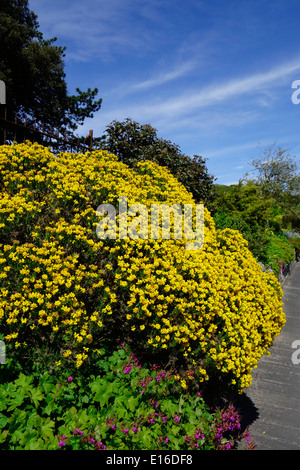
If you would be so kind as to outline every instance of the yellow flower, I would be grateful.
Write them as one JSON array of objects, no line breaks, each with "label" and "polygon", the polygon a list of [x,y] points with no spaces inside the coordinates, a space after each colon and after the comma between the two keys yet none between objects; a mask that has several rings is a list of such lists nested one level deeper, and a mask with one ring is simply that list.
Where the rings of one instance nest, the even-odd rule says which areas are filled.
[{"label": "yellow flower", "polygon": [[68,357],[73,353],[69,350],[67,350],[63,352],[63,356],[66,357]]},{"label": "yellow flower", "polygon": [[182,388],[186,389],[187,387],[186,381],[184,379],[180,381],[180,383],[182,387]]},{"label": "yellow flower", "polygon": [[[167,169],[149,161],[141,162],[133,169],[118,161],[117,157],[102,150],[79,154],[61,153],[58,159],[46,148],[37,144],[26,143],[0,147],[0,170],[3,184],[0,207],[0,235],[8,230],[10,244],[0,245],[0,277],[3,285],[0,291],[0,324],[14,347],[15,331],[32,336],[45,334],[45,326],[52,323],[54,331],[64,332],[76,341],[77,352],[87,354],[85,338],[91,343],[101,335],[98,329],[105,328],[107,319],[110,323],[130,321],[133,343],[136,330],[145,331],[148,348],[164,348],[167,354],[174,347],[188,363],[195,361],[194,366],[198,368],[199,381],[209,380],[205,368],[197,365],[213,360],[215,369],[229,376],[241,389],[251,384],[251,371],[272,344],[285,322],[282,306],[282,291],[279,283],[272,273],[264,273],[248,249],[247,243],[240,233],[231,229],[217,230],[211,215],[204,207],[204,246],[199,250],[186,250],[185,236],[177,238],[176,224],[180,220],[175,213],[170,219],[170,237],[154,239],[98,239],[96,230],[99,218],[96,212],[97,203],[107,202],[116,205],[119,194],[127,194],[129,207],[138,202],[145,205],[150,216],[151,205],[160,202],[170,205],[178,203],[183,210],[185,204],[196,205],[192,196]],[[20,226],[33,226],[27,240],[17,239]],[[81,365],[85,357],[79,354],[75,359],[77,366]],[[67,351],[72,349],[69,344],[61,344],[61,349]],[[99,311],[89,312],[92,302]],[[134,218],[129,216],[128,231]],[[151,234],[151,225],[148,219],[148,233]],[[147,224],[139,230],[147,232]],[[26,346],[16,342],[18,349]]]}]

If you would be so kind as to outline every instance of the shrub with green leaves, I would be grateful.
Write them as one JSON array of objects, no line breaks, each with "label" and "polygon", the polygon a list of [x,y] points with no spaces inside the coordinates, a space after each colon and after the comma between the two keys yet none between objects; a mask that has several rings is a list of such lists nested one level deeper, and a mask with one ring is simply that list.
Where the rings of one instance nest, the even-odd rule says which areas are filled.
[{"label": "shrub with green leaves", "polygon": [[264,227],[256,224],[247,223],[240,214],[229,215],[225,212],[220,212],[215,214],[214,219],[215,224],[217,229],[222,230],[229,228],[233,230],[236,230],[242,234],[244,239],[247,240],[249,249],[255,258],[263,263],[266,262],[266,250],[269,243],[270,237],[270,231]]},{"label": "shrub with green leaves", "polygon": [[300,238],[294,237],[293,238],[289,238],[289,242],[291,245],[295,250],[298,255],[300,254]]},{"label": "shrub with green leaves", "polygon": [[288,239],[284,236],[277,236],[273,235],[270,239],[269,245],[268,245],[266,253],[267,257],[267,265],[272,269],[274,273],[278,276],[280,272],[280,267],[292,262],[295,258],[295,254],[294,249],[291,245]]}]

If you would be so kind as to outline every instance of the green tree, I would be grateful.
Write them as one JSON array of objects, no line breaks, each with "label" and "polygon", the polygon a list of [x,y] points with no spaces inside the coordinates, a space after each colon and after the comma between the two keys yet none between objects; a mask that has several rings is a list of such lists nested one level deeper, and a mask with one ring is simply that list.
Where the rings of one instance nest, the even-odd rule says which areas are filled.
[{"label": "green tree", "polygon": [[276,230],[280,229],[280,224],[277,222],[278,218],[278,208],[274,203],[273,199],[264,197],[260,187],[249,181],[241,181],[236,185],[227,186],[221,185],[216,185],[216,195],[213,206],[213,212],[215,224],[217,229],[229,228],[239,231],[248,242],[249,249],[252,253],[259,261],[266,262],[266,252],[270,237],[270,226]]},{"label": "green tree", "polygon": [[282,201],[286,194],[292,194],[300,191],[300,176],[297,170],[297,163],[295,162],[295,158],[290,155],[287,149],[284,149],[274,143],[264,148],[260,156],[252,161],[252,165],[257,175],[254,179],[255,183],[259,185],[262,189],[263,193],[269,195],[279,202]]},{"label": "green tree", "polygon": [[7,96],[6,100],[9,109],[20,117],[34,118],[38,121],[47,123],[57,128],[74,130],[83,123],[85,118],[93,117],[93,113],[100,109],[102,100],[95,99],[98,92],[97,88],[84,92],[77,88],[76,95],[69,96],[65,79],[64,64],[65,48],[54,45],[56,38],[45,40],[39,29],[37,15],[29,9],[28,0],[1,0],[0,11],[0,80],[5,81]]},{"label": "green tree", "polygon": [[227,187],[218,189],[216,185],[216,196],[214,206],[214,213],[221,213],[223,212],[231,216],[241,216],[244,221],[251,226],[252,225],[259,225],[263,227],[267,227],[272,213],[273,200],[270,198],[265,198],[262,193],[261,188],[251,182],[245,182],[241,181],[236,185],[232,185]]},{"label": "green tree", "polygon": [[287,149],[283,149],[275,143],[263,149],[260,156],[252,161],[253,170],[256,175],[250,180],[260,187],[264,197],[273,199],[282,209],[282,218],[283,222],[286,226],[290,224],[294,228],[299,229],[300,225],[300,175],[295,157],[290,155]]},{"label": "green tree", "polygon": [[107,126],[104,136],[102,138],[102,147],[107,150],[117,155],[120,161],[132,167],[139,161],[150,160],[161,166],[167,167],[172,174],[185,186],[188,191],[192,193],[196,202],[204,202],[208,209],[213,198],[213,185],[214,177],[208,173],[204,158],[196,155],[192,158],[183,154],[180,150],[179,146],[157,136],[157,130],[153,128],[150,124],[145,124],[141,125],[128,117],[124,122],[114,121]]}]

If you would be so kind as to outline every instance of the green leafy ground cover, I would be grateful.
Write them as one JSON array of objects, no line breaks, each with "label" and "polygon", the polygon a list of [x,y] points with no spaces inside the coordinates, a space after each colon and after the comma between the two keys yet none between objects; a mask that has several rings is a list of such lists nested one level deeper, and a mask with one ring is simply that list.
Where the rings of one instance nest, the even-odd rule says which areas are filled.
[{"label": "green leafy ground cover", "polygon": [[244,438],[249,441],[249,449],[253,445],[250,441],[248,432],[241,433],[240,417],[233,406],[212,411],[205,403],[201,395],[192,385],[184,393],[177,377],[171,371],[167,372],[157,365],[150,368],[141,365],[126,345],[121,345],[111,353],[111,346],[101,350],[101,357],[91,370],[81,370],[72,375],[67,371],[59,378],[46,372],[42,374],[28,374],[15,371],[8,365],[1,365],[0,404],[0,450],[54,450],[58,449],[87,450],[185,450],[201,449],[206,450],[233,448],[238,440]]}]

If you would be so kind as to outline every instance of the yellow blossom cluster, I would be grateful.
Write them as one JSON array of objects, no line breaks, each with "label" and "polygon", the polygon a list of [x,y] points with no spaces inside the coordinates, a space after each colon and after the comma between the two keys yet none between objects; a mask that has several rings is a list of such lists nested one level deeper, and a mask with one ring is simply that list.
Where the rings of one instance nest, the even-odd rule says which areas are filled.
[{"label": "yellow blossom cluster", "polygon": [[[204,381],[215,373],[224,375],[242,390],[251,383],[251,372],[263,354],[267,352],[285,322],[282,306],[282,291],[273,273],[264,273],[247,248],[247,243],[237,231],[229,230],[217,231],[210,213],[204,207],[204,246],[198,250],[186,250],[186,237],[165,239],[117,237],[101,239],[97,237],[96,229],[99,222],[97,207],[101,204],[111,204],[118,208],[119,198],[126,195],[128,204],[142,204],[150,210],[151,204],[194,204],[192,196],[166,169],[151,162],[140,162],[134,170],[119,162],[116,156],[100,150],[79,154],[62,153],[56,157],[47,149],[36,144],[27,143],[0,147],[0,234],[1,238],[0,253],[0,332],[14,349],[34,348],[35,342],[49,342],[56,347],[60,355],[59,362],[73,360],[79,368],[99,346],[102,336],[115,334],[131,340],[134,345],[153,351],[176,354],[193,366],[197,380]],[[132,216],[127,219],[128,225],[134,220]]]}]

